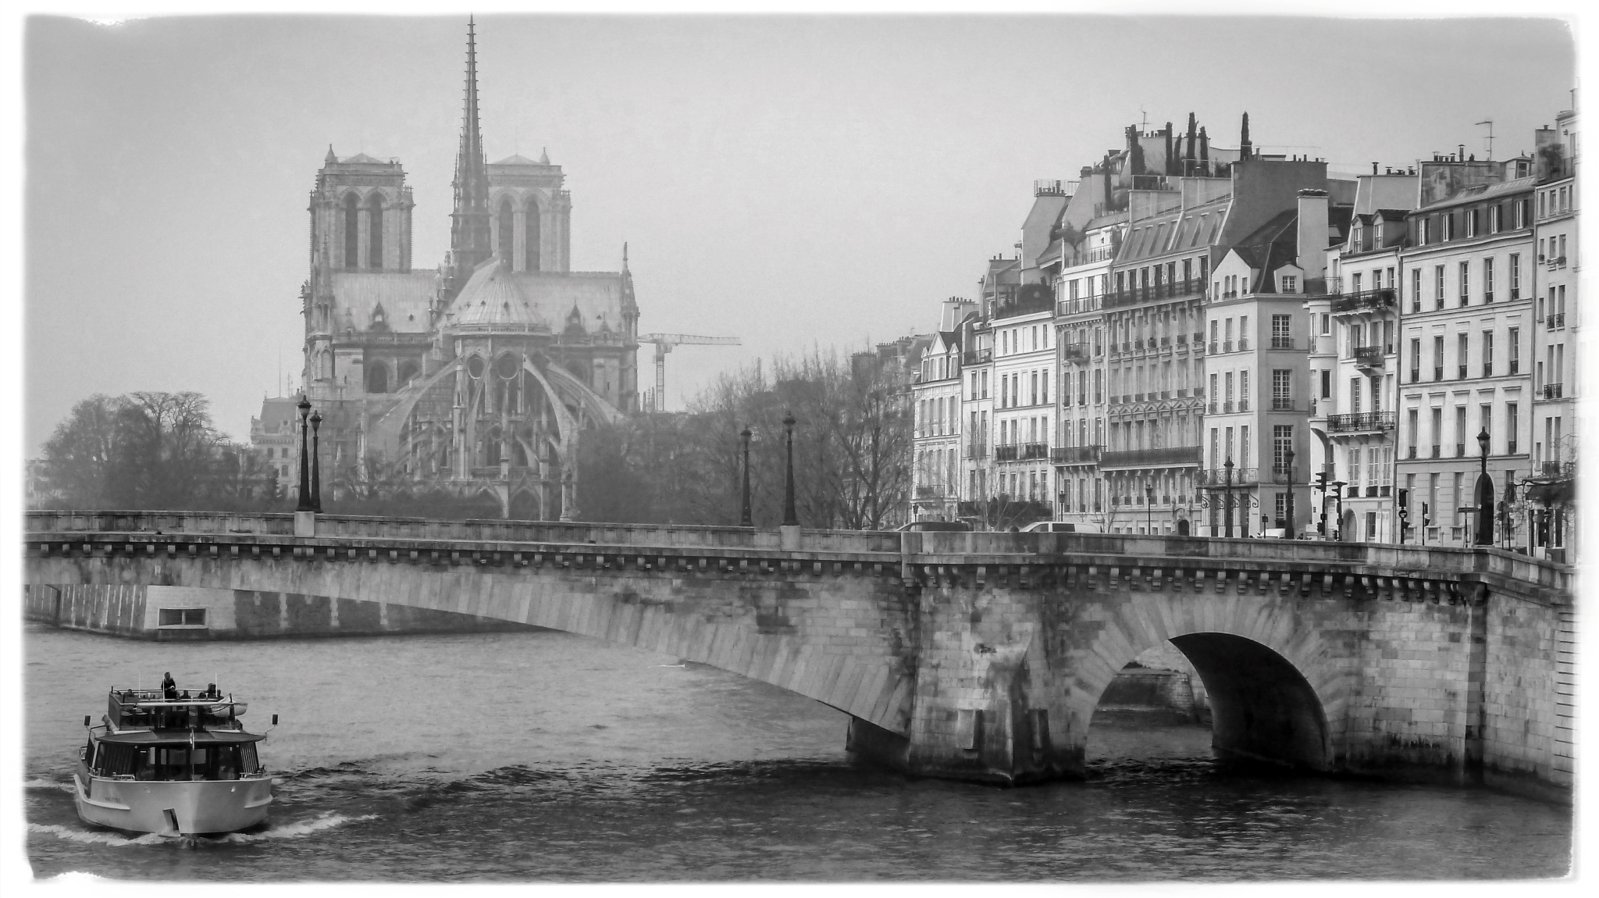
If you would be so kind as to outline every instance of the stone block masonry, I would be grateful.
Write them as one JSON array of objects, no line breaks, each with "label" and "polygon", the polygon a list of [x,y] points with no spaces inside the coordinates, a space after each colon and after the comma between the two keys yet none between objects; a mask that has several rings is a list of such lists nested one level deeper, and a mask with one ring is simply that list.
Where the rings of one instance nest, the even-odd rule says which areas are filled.
[{"label": "stone block masonry", "polygon": [[[1573,624],[1569,568],[1501,551],[1091,534],[865,534],[800,532],[789,547],[743,528],[522,527],[347,519],[314,537],[296,537],[277,519],[175,520],[30,513],[26,563],[30,609],[64,613],[100,628],[151,616],[149,587],[228,591],[234,628],[382,628],[404,613],[445,613],[565,630],[710,664],[814,698],[851,715],[850,749],[913,773],[1007,784],[1081,775],[1093,713],[1127,663],[1173,646],[1197,675],[1211,713],[1214,746],[1221,755],[1313,770],[1502,781],[1560,793],[1572,785]],[[107,589],[105,602],[72,590],[85,586]],[[167,607],[168,623],[185,620],[182,609]],[[321,608],[307,603],[311,595],[336,600]]]}]

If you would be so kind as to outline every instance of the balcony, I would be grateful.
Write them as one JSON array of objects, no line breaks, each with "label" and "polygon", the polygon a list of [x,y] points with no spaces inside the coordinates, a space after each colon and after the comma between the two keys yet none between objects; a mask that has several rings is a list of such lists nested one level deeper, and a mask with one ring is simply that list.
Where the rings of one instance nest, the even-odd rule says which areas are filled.
[{"label": "balcony", "polygon": [[1204,284],[1196,279],[1189,279],[1167,283],[1162,283],[1141,287],[1125,288],[1106,294],[1104,304],[1106,308],[1133,305],[1146,302],[1201,295],[1204,291]]},{"label": "balcony", "polygon": [[1566,316],[1564,312],[1548,314],[1546,321],[1548,330],[1553,330],[1565,328],[1565,318]]},{"label": "balcony", "polygon": [[1291,336],[1273,335],[1270,339],[1270,348],[1274,350],[1294,350],[1299,348]]},{"label": "balcony", "polygon": [[1389,432],[1395,430],[1397,416],[1395,412],[1380,412],[1373,412],[1329,415],[1327,420],[1329,433],[1356,433]]},{"label": "balcony", "polygon": [[1385,355],[1383,347],[1375,345],[1354,347],[1353,355],[1354,361],[1358,367],[1370,369],[1383,367]]},{"label": "balcony", "polygon": [[1455,446],[1455,458],[1461,458],[1466,457],[1466,448],[1464,443],[1457,443]]},{"label": "balcony", "polygon": [[1271,469],[1271,483],[1276,484],[1291,484],[1295,483],[1294,472],[1296,468],[1289,466],[1273,465]]},{"label": "balcony", "polygon": [[1543,385],[1541,392],[1544,399],[1563,399],[1563,383],[1552,383]]},{"label": "balcony", "polygon": [[1294,398],[1290,397],[1273,396],[1271,407],[1273,411],[1298,411]]},{"label": "balcony", "polygon": [[1001,462],[1009,462],[1016,461],[1019,454],[1019,446],[1015,444],[994,445],[994,456],[996,461]]},{"label": "balcony", "polygon": [[1199,485],[1211,489],[1226,488],[1229,484],[1234,487],[1252,485],[1259,482],[1259,473],[1257,468],[1236,466],[1230,469],[1223,467],[1198,471],[1197,478]]},{"label": "balcony", "polygon": [[1359,312],[1380,311],[1393,307],[1397,300],[1396,291],[1392,288],[1377,289],[1350,293],[1341,293],[1332,301],[1331,310],[1334,314]]},{"label": "balcony", "polygon": [[1047,443],[1037,442],[1030,442],[1021,445],[1021,460],[1035,460],[1044,459],[1049,456],[1049,448]]},{"label": "balcony", "polygon": [[1484,304],[1491,304],[1494,300],[1494,295],[1493,291],[1489,290],[1484,292]]},{"label": "balcony", "polygon": [[1409,382],[1415,383],[1420,381],[1420,368],[1411,368],[1409,372]]},{"label": "balcony", "polygon": [[1066,361],[1079,364],[1087,364],[1090,359],[1090,346],[1085,343],[1073,343],[1065,346],[1063,350],[1063,356]]},{"label": "balcony", "polygon": [[966,451],[964,457],[968,459],[986,459],[988,456],[988,446],[986,441],[973,441],[966,446]]},{"label": "balcony", "polygon": [[1062,465],[1097,464],[1103,449],[1103,445],[1089,445],[1091,446],[1059,447],[1050,450],[1050,460],[1053,464]]},{"label": "balcony", "polygon": [[1464,380],[1468,378],[1468,366],[1463,364],[1457,366],[1458,380]]},{"label": "balcony", "polygon": [[1201,449],[1197,446],[1186,446],[1131,450],[1107,451],[1100,454],[1099,461],[1101,468],[1138,468],[1195,465],[1200,461]]},{"label": "balcony", "polygon": [[1575,472],[1575,462],[1546,461],[1541,463],[1539,468],[1540,476],[1545,477],[1573,477]]},{"label": "balcony", "polygon": [[1227,400],[1222,403],[1222,413],[1233,413],[1235,410],[1235,403],[1231,400]]},{"label": "balcony", "polygon": [[992,357],[992,350],[986,348],[966,351],[962,353],[962,361],[963,365],[970,365],[986,363],[990,362]]},{"label": "balcony", "polygon": [[1443,369],[1441,365],[1433,367],[1433,376],[1432,380],[1436,382],[1438,381],[1442,381],[1442,373]]}]

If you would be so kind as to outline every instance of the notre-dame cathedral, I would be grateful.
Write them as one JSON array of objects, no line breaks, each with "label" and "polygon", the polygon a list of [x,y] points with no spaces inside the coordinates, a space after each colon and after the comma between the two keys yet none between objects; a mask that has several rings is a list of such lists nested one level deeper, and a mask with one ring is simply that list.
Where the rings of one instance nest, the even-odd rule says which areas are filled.
[{"label": "notre-dame cathedral", "polygon": [[[560,166],[516,155],[488,164],[479,125],[475,25],[468,25],[463,119],[453,185],[450,251],[437,270],[412,269],[412,193],[400,163],[361,155],[339,158],[330,147],[310,194],[310,275],[301,292],[305,331],[303,379],[305,394],[323,419],[319,434],[323,496],[335,495],[365,479],[404,482],[408,490],[494,498],[504,516],[537,519],[570,519],[576,511],[575,476],[578,433],[592,422],[608,422],[637,409],[637,309],[624,245],[620,272],[573,272],[569,266],[571,199]],[[269,401],[257,426],[268,446],[299,430],[295,399]],[[284,465],[291,486],[298,472]]]}]

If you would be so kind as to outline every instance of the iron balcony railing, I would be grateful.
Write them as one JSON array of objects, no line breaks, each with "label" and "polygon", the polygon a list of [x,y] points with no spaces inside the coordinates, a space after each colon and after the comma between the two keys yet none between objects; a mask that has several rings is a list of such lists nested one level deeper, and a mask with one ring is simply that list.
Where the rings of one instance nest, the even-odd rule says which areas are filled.
[{"label": "iron balcony railing", "polygon": [[1016,444],[994,445],[994,456],[996,460],[1000,462],[1015,461],[1019,453],[1019,448]]},{"label": "iron balcony railing", "polygon": [[1327,419],[1328,430],[1333,433],[1378,432],[1392,431],[1396,428],[1397,413],[1390,411],[1371,412],[1329,415]]},{"label": "iron balcony railing", "polygon": [[1272,402],[1272,411],[1298,411],[1295,399],[1291,397],[1273,397]]},{"label": "iron balcony railing", "polygon": [[1299,348],[1291,336],[1287,336],[1273,335],[1270,339],[1270,348],[1276,350],[1294,350]]},{"label": "iron balcony railing", "polygon": [[1357,365],[1363,367],[1378,367],[1384,365],[1384,347],[1375,345],[1369,346],[1357,346],[1353,352],[1353,357]]},{"label": "iron balcony railing", "polygon": [[985,459],[988,455],[988,444],[984,441],[973,441],[967,445],[965,457],[969,459]]},{"label": "iron balcony railing", "polygon": [[1073,343],[1065,346],[1063,350],[1063,356],[1068,362],[1087,363],[1090,359],[1090,346],[1086,343]]},{"label": "iron balcony railing", "polygon": [[1021,460],[1031,460],[1048,458],[1049,453],[1049,448],[1047,443],[1037,442],[1030,442],[1021,445]]},{"label": "iron balcony railing", "polygon": [[1225,488],[1230,484],[1234,487],[1245,485],[1253,485],[1259,482],[1259,473],[1257,468],[1251,467],[1234,466],[1231,470],[1230,480],[1227,467],[1198,470],[1197,478],[1199,485],[1210,489]]},{"label": "iron balcony railing", "polygon": [[992,354],[992,349],[986,349],[969,350],[964,352],[962,358],[963,364],[970,365],[991,362]]},{"label": "iron balcony railing", "polygon": [[1103,445],[1088,445],[1090,446],[1058,447],[1051,449],[1050,454],[1051,463],[1064,465],[1077,464],[1097,464],[1103,449]]},{"label": "iron balcony railing", "polygon": [[1333,313],[1379,310],[1394,306],[1397,298],[1394,288],[1381,288],[1349,293],[1338,293],[1332,301],[1331,308]]},{"label": "iron balcony railing", "polygon": [[1559,399],[1563,398],[1563,383],[1552,383],[1543,385],[1542,392],[1543,398],[1548,399]]},{"label": "iron balcony railing", "polygon": [[1108,451],[1102,452],[1099,458],[1101,468],[1117,468],[1196,465],[1200,462],[1201,446],[1183,446],[1147,449]]}]

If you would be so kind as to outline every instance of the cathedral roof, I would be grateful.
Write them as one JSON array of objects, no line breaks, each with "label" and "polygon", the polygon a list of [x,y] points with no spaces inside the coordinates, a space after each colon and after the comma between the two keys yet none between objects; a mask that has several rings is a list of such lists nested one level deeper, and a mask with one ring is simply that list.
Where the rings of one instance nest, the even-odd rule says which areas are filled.
[{"label": "cathedral roof", "polygon": [[585,333],[594,334],[607,330],[621,334],[622,275],[610,272],[514,272],[497,259],[491,259],[478,267],[469,281],[446,311],[445,326],[478,328],[503,326],[521,330],[529,328],[558,332],[567,329],[574,320]]},{"label": "cathedral roof", "polygon": [[519,154],[516,154],[491,164],[496,165],[526,165],[530,166],[539,165],[548,165],[547,158],[543,163],[528,158]]},{"label": "cathedral roof", "polygon": [[376,164],[385,165],[388,163],[383,160],[378,159],[364,153],[359,153],[353,156],[343,158],[337,161],[347,164]]},{"label": "cathedral roof", "polygon": [[343,331],[347,325],[359,331],[369,330],[375,308],[380,305],[389,331],[401,333],[425,333],[428,329],[428,306],[437,289],[436,274],[430,271],[397,272],[344,270],[331,272],[334,301],[334,325],[336,330]]}]

